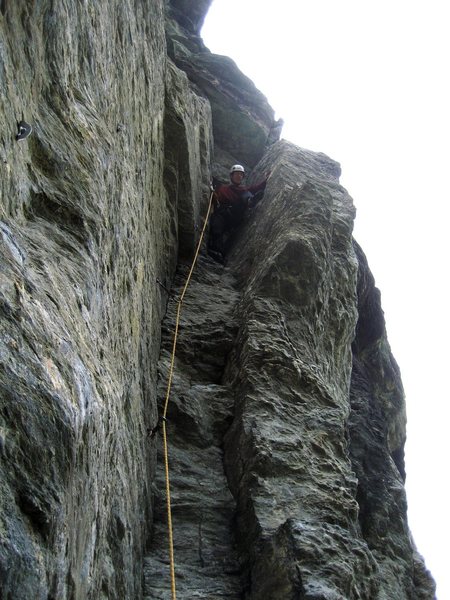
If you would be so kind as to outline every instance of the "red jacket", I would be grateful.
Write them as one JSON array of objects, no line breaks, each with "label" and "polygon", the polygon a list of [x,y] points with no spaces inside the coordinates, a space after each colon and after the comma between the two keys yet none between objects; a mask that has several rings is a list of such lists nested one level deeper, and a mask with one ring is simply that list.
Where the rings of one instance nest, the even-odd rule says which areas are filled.
[{"label": "red jacket", "polygon": [[265,180],[257,184],[249,186],[230,184],[221,184],[215,189],[216,197],[220,206],[230,206],[240,202],[243,192],[249,192],[252,194],[265,189],[267,181]]}]

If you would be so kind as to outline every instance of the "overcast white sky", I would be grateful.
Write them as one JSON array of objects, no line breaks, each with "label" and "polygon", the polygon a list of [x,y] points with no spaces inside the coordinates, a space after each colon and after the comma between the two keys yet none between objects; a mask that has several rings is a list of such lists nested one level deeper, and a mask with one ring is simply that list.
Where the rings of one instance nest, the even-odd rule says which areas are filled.
[{"label": "overcast white sky", "polygon": [[417,544],[437,582],[438,600],[450,599],[448,478],[449,440],[447,417],[450,400],[448,381],[450,330],[448,291],[449,227],[450,95],[449,88],[450,28],[447,0],[381,0],[214,0],[201,34],[211,51],[233,57],[243,72],[253,80],[285,122],[283,137],[305,148],[326,153],[342,165],[341,182],[353,197],[357,212],[354,235],[365,252],[381,293],[391,347],[402,372],[408,410],[407,485],[410,525]]}]

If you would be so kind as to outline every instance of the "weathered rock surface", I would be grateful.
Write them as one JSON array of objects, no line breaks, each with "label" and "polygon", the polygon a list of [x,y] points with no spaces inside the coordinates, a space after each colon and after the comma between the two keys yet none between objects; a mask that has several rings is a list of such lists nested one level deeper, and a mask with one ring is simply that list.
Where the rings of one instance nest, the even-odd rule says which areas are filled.
[{"label": "weathered rock surface", "polygon": [[[155,278],[168,282],[175,268],[180,240],[180,252],[193,245],[199,218],[199,205],[207,200],[201,191],[209,186],[210,105],[190,92],[186,76],[167,64],[163,2],[34,3],[2,2],[0,58],[1,212],[1,385],[0,574],[2,597],[18,599],[139,598],[142,591],[142,559],[151,513],[149,488],[152,477],[152,456],[146,433],[156,420],[156,369],[160,338],[161,292]],[[16,123],[22,116],[33,125],[33,135],[19,143],[15,141]]]},{"label": "weathered rock surface", "polygon": [[403,389],[398,366],[390,351],[387,339],[379,292],[376,288],[364,254],[358,244],[353,242],[359,263],[357,288],[358,298],[358,321],[353,346],[353,361],[350,394],[351,411],[349,417],[349,447],[353,469],[358,480],[357,497],[361,532],[377,563],[380,578],[384,585],[380,587],[386,598],[400,597],[423,599],[434,597],[435,586],[412,542],[406,519],[406,499],[403,484],[405,477],[404,452],[406,419]]},{"label": "weathered rock surface", "polygon": [[[353,203],[338,181],[339,166],[325,156],[302,150],[285,142],[274,144],[254,173],[256,178],[270,167],[272,171],[264,200],[254,209],[219,280],[216,266],[203,260],[197,268],[189,303],[184,304],[170,422],[173,455],[171,468],[174,499],[174,527],[179,536],[175,543],[181,596],[204,598],[243,597],[250,599],[384,599],[434,598],[434,585],[410,539],[406,518],[403,456],[405,408],[399,372],[388,345],[379,296],[361,250],[352,239]],[[147,600],[167,597],[169,589],[164,509],[159,492],[153,541],[146,563],[146,596]],[[223,447],[223,468],[236,504],[225,499],[220,456]],[[161,355],[161,374],[168,372],[170,337]],[[232,578],[224,567],[227,556],[238,561]],[[206,519],[214,532],[222,529],[221,542],[203,530]],[[166,322],[172,332],[175,308],[170,305]],[[215,299],[204,312],[201,298]],[[215,494],[204,493],[203,484]],[[237,542],[237,555],[230,549]]]},{"label": "weathered rock surface", "polygon": [[[231,390],[220,383],[227,355],[232,348],[237,328],[234,313],[239,296],[233,276],[208,258],[201,257],[183,306],[181,325],[171,403],[168,413],[168,435],[170,442],[170,465],[174,530],[174,548],[176,559],[178,592],[181,598],[202,598],[210,600],[226,598],[235,599],[241,598],[240,568],[238,563],[232,525],[235,512],[235,503],[229,489],[223,466],[223,437],[231,422],[234,408],[234,400]],[[165,487],[163,469],[158,469],[155,484],[155,502],[154,529],[145,568],[146,584],[144,590],[145,600],[168,598],[170,578],[167,562],[168,548]],[[161,384],[159,397],[164,398],[172,348],[176,303],[173,299],[169,304],[165,323],[160,364]],[[188,269],[183,268],[176,279],[173,291],[178,297]],[[211,298],[211,290],[215,290],[214,299],[205,311],[205,298]]]},{"label": "weathered rock surface", "polygon": [[[159,436],[149,436],[160,412],[175,310],[163,286],[180,290],[206,208],[211,171],[222,176],[232,161],[255,167],[254,179],[271,170],[267,193],[237,233],[225,268],[202,254],[184,305],[172,398],[168,415],[177,583],[181,598],[432,600],[435,586],[409,536],[404,489],[405,404],[398,368],[390,352],[379,297],[362,251],[352,239],[353,203],[339,183],[339,166],[327,157],[275,141],[273,112],[263,97],[229,59],[209,54],[198,34],[210,0],[65,3],[0,1],[0,212],[0,597],[10,600],[160,599],[170,597],[164,488]],[[30,121],[34,131],[25,141],[15,141],[17,119]]]},{"label": "weathered rock surface", "polygon": [[406,504],[403,485],[404,401],[399,373],[388,347],[378,293],[362,255],[353,251],[351,231],[354,213],[351,199],[338,183],[339,167],[326,157],[300,150],[284,142],[274,146],[257,168],[262,172],[271,166],[272,172],[264,201],[259,205],[233,255],[233,263],[244,288],[239,312],[242,324],[224,378],[236,392],[235,418],[225,440],[225,462],[231,488],[237,500],[238,530],[245,533],[238,538],[249,577],[248,598],[432,598],[434,591],[429,581],[423,588],[417,584],[415,558],[406,523]]},{"label": "weathered rock surface", "polygon": [[215,153],[214,170],[216,174],[228,178],[228,171],[224,166],[238,162],[250,168],[255,166],[262,156],[266,147],[279,139],[280,129],[274,119],[274,112],[264,95],[256,88],[252,81],[241,72],[232,59],[211,53],[205,46],[198,34],[200,27],[192,24],[191,15],[195,23],[199,23],[198,10],[180,12],[181,2],[170,2],[166,30],[169,56],[173,59],[176,65],[186,72],[199,94],[208,98],[212,110]]}]

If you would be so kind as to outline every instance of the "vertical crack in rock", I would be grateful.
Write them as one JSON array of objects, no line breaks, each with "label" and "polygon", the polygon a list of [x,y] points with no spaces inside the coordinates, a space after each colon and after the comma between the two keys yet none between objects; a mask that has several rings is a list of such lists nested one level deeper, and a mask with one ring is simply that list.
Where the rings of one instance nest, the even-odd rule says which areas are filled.
[{"label": "vertical crack in rock", "polygon": [[[236,237],[226,270],[204,258],[200,262],[180,331],[170,423],[173,505],[177,582],[181,597],[281,600],[432,599],[433,586],[411,542],[406,522],[401,454],[404,440],[404,402],[397,369],[390,353],[382,322],[373,319],[381,314],[362,253],[352,239],[353,203],[338,181],[339,167],[328,158],[280,141],[269,150],[255,171],[255,179],[270,167],[272,172],[263,201],[254,209]],[[145,569],[145,600],[163,598],[170,586],[162,468],[155,486],[155,523]],[[172,304],[166,319],[160,370],[167,374],[175,309]],[[361,397],[361,378],[374,398]],[[364,358],[364,353],[373,342],[378,350]],[[231,559],[236,571],[232,575],[224,565]],[[373,461],[373,470],[364,462]]]},{"label": "vertical crack in rock", "polygon": [[[171,0],[168,4],[166,24],[167,53],[177,66],[186,73],[198,94],[209,99],[213,120],[214,154],[213,168],[217,175],[227,178],[227,168],[232,164],[238,162],[250,168],[255,166],[264,153],[265,148],[278,139],[281,131],[281,121],[274,121],[274,111],[265,97],[248,77],[242,73],[231,58],[211,53],[205,46],[198,34],[199,8],[206,10],[209,0],[194,3],[176,0]],[[186,3],[191,8],[186,11]]]},{"label": "vertical crack in rock", "polygon": [[[353,204],[339,183],[340,167],[328,157],[278,141],[280,125],[266,99],[230,59],[209,53],[198,33],[210,0],[112,0],[108,3],[5,0],[0,1],[0,507],[0,596],[13,600],[138,600],[165,599],[170,595],[163,474],[159,468],[155,479],[156,441],[147,435],[157,421],[157,357],[161,381],[166,379],[176,306],[170,301],[161,337],[164,286],[170,287],[176,265],[192,255],[213,175],[227,179],[229,165],[238,162],[254,168],[250,183],[271,171],[265,197],[249,214],[234,238],[226,269],[202,255],[184,306],[172,399],[168,414],[177,582],[180,598],[282,600],[432,600],[435,585],[409,535],[404,488],[405,405],[398,369],[389,349],[379,297],[362,251],[352,242]],[[17,143],[17,120],[30,122],[32,134]],[[187,269],[180,265],[174,288],[180,289]]]},{"label": "vertical crack in rock", "polygon": [[[229,490],[223,466],[223,437],[233,417],[234,400],[230,389],[222,384],[222,376],[227,357],[232,347],[237,327],[234,311],[239,297],[234,279],[229,272],[201,255],[183,304],[176,356],[174,379],[168,413],[168,432],[171,490],[177,589],[180,598],[202,598],[206,600],[235,599],[241,598],[240,573],[232,531],[235,503]],[[155,504],[152,538],[144,569],[144,600],[167,598],[170,590],[170,577],[168,561],[168,541],[163,460],[161,455],[154,486]],[[177,302],[170,300],[163,326],[162,348],[159,366],[161,380],[160,399],[164,399],[166,379],[170,363]],[[172,292],[179,295],[187,273],[187,268],[180,267]],[[158,454],[162,451],[159,443]]]}]

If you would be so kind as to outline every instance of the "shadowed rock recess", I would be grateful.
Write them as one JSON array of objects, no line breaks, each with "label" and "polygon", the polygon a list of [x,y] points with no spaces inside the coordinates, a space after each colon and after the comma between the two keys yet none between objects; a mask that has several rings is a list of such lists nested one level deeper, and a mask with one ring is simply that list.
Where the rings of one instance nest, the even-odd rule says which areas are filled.
[{"label": "shadowed rock recess", "polygon": [[[183,305],[168,425],[177,593],[179,598],[267,600],[433,600],[434,583],[414,545],[407,523],[404,483],[405,403],[399,370],[389,348],[379,294],[362,250],[351,236],[355,213],[351,197],[339,184],[340,166],[327,157],[278,140],[280,125],[266,99],[229,58],[211,54],[198,35],[210,0],[101,0],[94,2],[2,0],[0,6],[0,599],[4,600],[159,600],[171,598],[161,435],[156,428],[164,399],[177,304],[206,212],[211,175],[226,178],[228,165],[242,161],[254,182],[271,172],[264,198],[248,215],[234,239],[225,267],[214,262],[202,251]],[[32,126],[31,134],[19,142],[17,122],[23,120]]]}]

